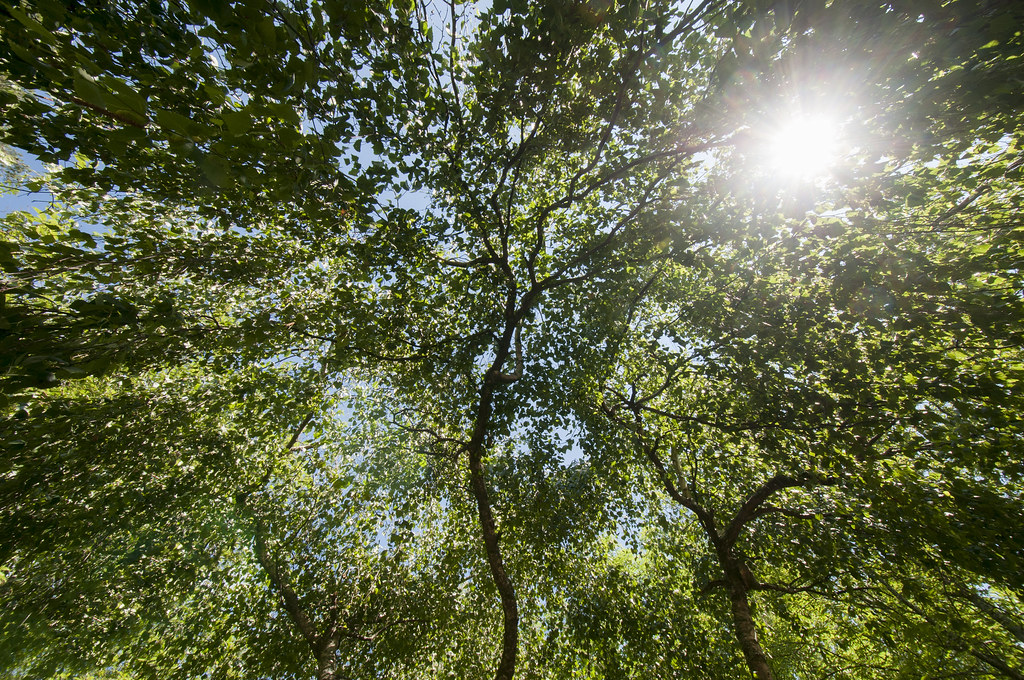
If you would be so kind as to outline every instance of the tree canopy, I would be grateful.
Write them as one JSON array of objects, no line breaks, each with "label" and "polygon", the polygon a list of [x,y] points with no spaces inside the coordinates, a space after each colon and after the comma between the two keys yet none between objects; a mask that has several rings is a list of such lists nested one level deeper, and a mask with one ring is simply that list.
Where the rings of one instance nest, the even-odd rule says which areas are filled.
[{"label": "tree canopy", "polygon": [[288,0],[0,0],[0,158],[4,193],[38,199],[0,221],[0,666],[13,678],[788,678],[1024,678],[1024,232],[1021,169],[1024,164],[1024,8],[1011,0],[495,0],[491,2]]}]

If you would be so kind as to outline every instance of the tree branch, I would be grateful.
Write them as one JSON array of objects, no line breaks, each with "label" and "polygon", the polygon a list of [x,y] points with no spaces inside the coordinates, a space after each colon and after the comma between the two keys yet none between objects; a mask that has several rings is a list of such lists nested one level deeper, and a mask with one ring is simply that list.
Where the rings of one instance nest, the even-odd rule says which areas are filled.
[{"label": "tree branch", "polygon": [[770,479],[753,492],[737,513],[722,537],[726,545],[731,546],[735,543],[743,526],[755,517],[755,512],[761,504],[771,496],[781,490],[794,487],[805,487],[811,485],[834,485],[839,483],[838,478],[821,478],[806,472],[796,477],[779,474]]},{"label": "tree branch", "polygon": [[71,96],[70,100],[74,103],[98,113],[100,115],[120,123],[144,130],[148,121],[144,118],[142,123],[122,114],[108,110],[102,107],[83,100],[75,96]]},{"label": "tree branch", "polygon": [[493,379],[497,382],[503,384],[509,384],[517,381],[522,377],[524,370],[524,363],[521,336],[521,325],[517,323],[514,334],[516,370],[513,374],[508,374],[497,372],[493,374]]},{"label": "tree branch", "polygon": [[264,539],[262,523],[256,520],[255,539],[255,550],[257,559],[271,580],[274,587],[282,597],[286,611],[296,627],[315,653],[319,655],[322,642],[314,624],[306,614],[294,591],[290,586],[286,576],[279,570],[278,566],[269,553]]}]

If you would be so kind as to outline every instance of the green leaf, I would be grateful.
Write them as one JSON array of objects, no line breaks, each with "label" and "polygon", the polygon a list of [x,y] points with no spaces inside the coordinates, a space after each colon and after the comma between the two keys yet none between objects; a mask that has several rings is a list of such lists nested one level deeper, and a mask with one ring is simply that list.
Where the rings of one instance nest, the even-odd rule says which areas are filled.
[{"label": "green leaf", "polygon": [[78,96],[87,103],[101,109],[105,109],[107,105],[106,96],[102,88],[94,81],[88,77],[80,74],[76,74],[73,79],[75,91]]}]

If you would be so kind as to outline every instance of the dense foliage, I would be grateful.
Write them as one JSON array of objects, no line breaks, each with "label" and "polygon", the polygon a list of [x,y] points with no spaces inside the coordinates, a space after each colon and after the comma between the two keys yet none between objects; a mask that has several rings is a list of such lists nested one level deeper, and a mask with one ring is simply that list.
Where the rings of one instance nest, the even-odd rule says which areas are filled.
[{"label": "dense foliage", "polygon": [[[410,0],[0,1],[0,137],[4,192],[44,198],[3,218],[0,246],[0,665],[11,678],[434,678],[1024,678],[1024,422],[1024,190],[1024,9],[1011,0],[577,0],[420,3]],[[820,172],[778,166],[777,130],[818,110],[829,113],[837,156]]]}]

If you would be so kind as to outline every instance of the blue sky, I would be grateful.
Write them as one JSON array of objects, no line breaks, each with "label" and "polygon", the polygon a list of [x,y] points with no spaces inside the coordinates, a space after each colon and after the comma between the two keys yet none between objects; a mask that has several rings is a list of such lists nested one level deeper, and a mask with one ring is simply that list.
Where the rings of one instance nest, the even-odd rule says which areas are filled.
[{"label": "blue sky", "polygon": [[[21,192],[17,193],[0,193],[0,216],[4,216],[16,210],[25,210],[31,207],[44,208],[49,201],[49,194],[45,192],[32,193]],[[23,161],[27,163],[32,170],[39,172],[44,172],[43,164],[37,159],[18,149],[13,149],[19,153]]]}]

